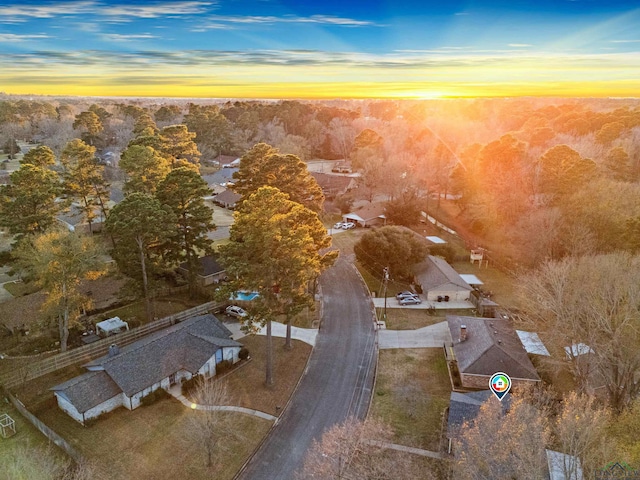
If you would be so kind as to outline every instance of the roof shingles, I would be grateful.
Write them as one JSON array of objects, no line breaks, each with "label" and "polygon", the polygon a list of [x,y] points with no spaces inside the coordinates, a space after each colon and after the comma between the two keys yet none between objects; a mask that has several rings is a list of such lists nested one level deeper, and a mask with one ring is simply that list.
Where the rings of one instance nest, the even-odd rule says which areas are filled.
[{"label": "roof shingles", "polygon": [[[115,355],[102,357],[84,365],[91,371],[57,386],[51,389],[65,396],[82,412],[81,407],[88,409],[122,392],[129,397],[159,382],[173,373],[184,370],[194,373],[202,367],[220,348],[242,346],[231,338],[231,332],[211,314],[207,314],[192,318],[146,337],[128,346],[124,347]],[[98,394],[90,392],[95,388]]]},{"label": "roof shingles", "polygon": [[444,259],[430,255],[421,263],[416,266],[416,276],[424,291],[429,291],[447,284],[451,284],[461,289],[472,291],[472,287],[465,282],[462,278]]},{"label": "roof shingles", "polygon": [[[536,371],[513,328],[504,320],[487,318],[467,317],[448,315],[447,320],[453,341],[454,353],[461,373],[484,375],[492,375],[496,372],[501,371],[516,379],[541,380]],[[467,337],[465,341],[460,342],[460,332],[462,324],[466,326]]]}]

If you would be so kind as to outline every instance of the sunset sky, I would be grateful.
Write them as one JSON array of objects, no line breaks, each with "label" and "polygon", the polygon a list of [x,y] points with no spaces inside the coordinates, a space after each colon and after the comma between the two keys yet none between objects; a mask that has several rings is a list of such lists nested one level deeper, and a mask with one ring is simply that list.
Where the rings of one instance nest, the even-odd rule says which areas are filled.
[{"label": "sunset sky", "polygon": [[62,2],[0,1],[0,92],[19,94],[276,98],[392,97],[429,98],[471,96],[640,96],[640,4],[636,1],[575,0],[441,1],[340,1],[234,0],[155,2],[68,1]]}]

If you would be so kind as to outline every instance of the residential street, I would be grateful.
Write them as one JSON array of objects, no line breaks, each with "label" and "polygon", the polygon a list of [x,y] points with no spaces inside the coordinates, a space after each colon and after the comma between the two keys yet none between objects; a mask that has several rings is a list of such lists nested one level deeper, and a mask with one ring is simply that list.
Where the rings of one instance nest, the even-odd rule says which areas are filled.
[{"label": "residential street", "polygon": [[293,479],[295,471],[302,466],[305,454],[313,439],[319,438],[324,430],[352,415],[363,418],[366,413],[372,392],[376,352],[371,303],[364,286],[352,265],[341,258],[334,267],[322,275],[321,282],[323,297],[323,322],[305,375],[289,406],[261,448],[237,478],[248,480],[282,480]]}]

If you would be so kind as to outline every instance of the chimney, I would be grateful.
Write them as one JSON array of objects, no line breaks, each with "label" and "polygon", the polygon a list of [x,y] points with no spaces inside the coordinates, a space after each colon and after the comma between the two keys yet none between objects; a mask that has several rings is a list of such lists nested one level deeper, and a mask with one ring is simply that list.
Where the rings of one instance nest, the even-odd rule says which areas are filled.
[{"label": "chimney", "polygon": [[462,324],[460,327],[460,342],[462,342],[466,341],[467,337],[467,328],[465,324]]},{"label": "chimney", "polygon": [[119,354],[119,347],[115,344],[113,344],[109,346],[108,356],[111,357],[113,357]]}]

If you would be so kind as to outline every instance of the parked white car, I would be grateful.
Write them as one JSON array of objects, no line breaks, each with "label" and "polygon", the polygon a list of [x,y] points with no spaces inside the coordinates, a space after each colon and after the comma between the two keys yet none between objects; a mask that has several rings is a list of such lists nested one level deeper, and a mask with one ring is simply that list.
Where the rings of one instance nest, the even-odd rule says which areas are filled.
[{"label": "parked white car", "polygon": [[356,227],[355,223],[351,222],[347,222],[342,225],[342,229],[346,230],[355,228]]},{"label": "parked white car", "polygon": [[397,294],[396,293],[396,298],[399,300],[403,298],[418,298],[420,297],[416,294],[410,291],[404,291]]},{"label": "parked white car", "polygon": [[231,305],[232,306],[228,306],[225,310],[225,313],[230,316],[238,318],[244,318],[248,316],[247,312],[239,306]]},{"label": "parked white car", "polygon": [[337,223],[333,225],[333,229],[342,229],[344,224],[343,222],[337,222]]}]

